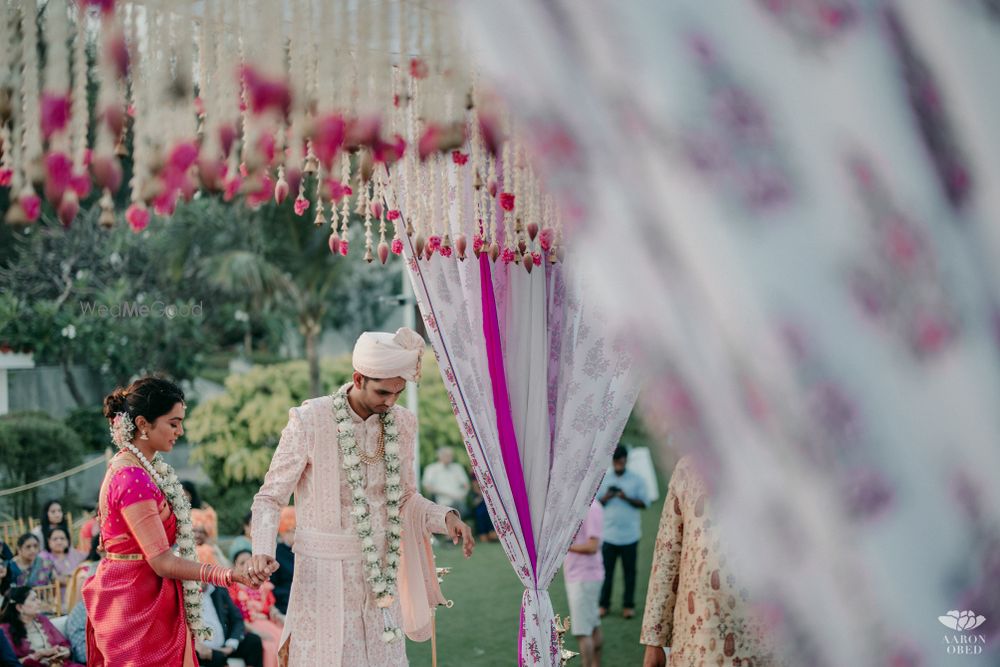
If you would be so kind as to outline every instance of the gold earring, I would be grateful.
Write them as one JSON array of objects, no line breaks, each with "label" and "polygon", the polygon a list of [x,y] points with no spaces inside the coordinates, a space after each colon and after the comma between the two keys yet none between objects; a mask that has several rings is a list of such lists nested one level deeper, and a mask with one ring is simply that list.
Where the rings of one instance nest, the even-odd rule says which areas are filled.
[{"label": "gold earring", "polygon": [[140,439],[145,441],[149,439],[146,432],[142,430],[141,434]]}]

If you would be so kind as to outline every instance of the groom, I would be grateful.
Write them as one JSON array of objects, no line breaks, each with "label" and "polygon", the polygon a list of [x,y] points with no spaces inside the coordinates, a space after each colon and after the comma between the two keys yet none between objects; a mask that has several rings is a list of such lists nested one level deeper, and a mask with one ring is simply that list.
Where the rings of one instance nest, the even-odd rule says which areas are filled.
[{"label": "groom", "polygon": [[419,382],[424,340],[412,329],[402,328],[395,333],[365,332],[353,348],[353,379],[331,396],[309,400],[291,411],[264,482],[252,505],[252,570],[263,573],[273,571],[278,515],[294,490],[297,521],[295,544],[295,572],[280,649],[281,664],[296,666],[373,667],[407,665],[403,632],[412,640],[424,641],[431,636],[431,608],[445,602],[438,587],[428,533],[446,534],[457,544],[461,539],[466,557],[471,555],[474,544],[471,531],[454,510],[431,502],[417,493],[414,466],[417,416],[395,403],[409,381]]}]

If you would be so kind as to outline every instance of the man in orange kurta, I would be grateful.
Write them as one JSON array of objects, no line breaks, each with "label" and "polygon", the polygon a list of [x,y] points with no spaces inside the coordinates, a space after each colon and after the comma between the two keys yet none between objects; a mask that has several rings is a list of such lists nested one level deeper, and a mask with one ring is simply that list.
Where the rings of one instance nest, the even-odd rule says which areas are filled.
[{"label": "man in orange kurta", "polygon": [[[344,472],[332,395],[309,400],[291,411],[264,482],[252,505],[253,565],[262,571],[274,557],[279,514],[294,490],[297,521],[294,549],[295,571],[281,645],[282,663],[296,667],[395,667],[407,664],[404,639],[383,640],[383,612],[365,576],[362,549],[351,517],[352,493]],[[398,575],[398,593],[388,612],[411,640],[423,641],[431,637],[431,607],[444,603],[437,582],[429,540],[430,531],[449,535],[456,543],[461,539],[467,558],[473,550],[472,532],[453,509],[432,503],[417,492],[414,470],[416,415],[395,403],[408,381],[418,381],[424,340],[411,329],[400,329],[396,334],[367,332],[358,339],[353,356],[354,372],[351,384],[346,385],[349,420],[361,455],[378,460],[381,427],[379,416],[390,411],[398,428],[402,483],[401,516],[403,521],[401,562]],[[387,550],[386,475],[384,463],[361,464],[365,492],[378,553],[384,558]]]}]

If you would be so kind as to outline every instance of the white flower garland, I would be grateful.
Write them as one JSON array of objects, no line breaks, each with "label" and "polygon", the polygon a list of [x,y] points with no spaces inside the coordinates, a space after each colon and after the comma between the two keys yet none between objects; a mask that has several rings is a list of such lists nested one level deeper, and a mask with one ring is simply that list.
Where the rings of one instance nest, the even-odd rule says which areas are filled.
[{"label": "white flower garland", "polygon": [[[116,413],[110,428],[112,440],[116,446],[133,454],[164,494],[177,519],[178,525],[176,545],[179,557],[197,562],[191,515],[191,507],[175,471],[157,452],[151,463],[131,441],[135,428],[128,413]],[[204,625],[202,614],[202,596],[201,585],[198,581],[182,580],[184,606],[188,627],[196,639],[210,639],[213,631]]]},{"label": "white flower garland", "polygon": [[374,541],[371,514],[366,495],[361,467],[361,456],[348,410],[346,386],[333,397],[334,414],[338,429],[338,441],[342,456],[343,469],[352,491],[352,505],[351,514],[355,530],[361,541],[368,583],[372,590],[377,596],[377,604],[383,611],[384,628],[382,638],[387,643],[402,638],[402,631],[394,622],[389,611],[397,591],[397,577],[400,560],[402,524],[401,511],[402,493],[399,433],[392,411],[379,416],[384,435],[384,459],[386,478],[385,489],[387,501],[388,545],[384,562],[379,558],[378,549]]}]

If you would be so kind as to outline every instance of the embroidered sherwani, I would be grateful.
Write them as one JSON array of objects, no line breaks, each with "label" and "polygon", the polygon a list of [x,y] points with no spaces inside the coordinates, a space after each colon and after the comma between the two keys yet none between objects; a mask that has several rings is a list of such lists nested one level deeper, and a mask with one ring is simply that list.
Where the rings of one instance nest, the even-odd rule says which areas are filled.
[{"label": "embroidered sherwani", "polygon": [[768,667],[779,665],[770,642],[750,610],[749,598],[746,590],[739,588],[727,562],[712,515],[707,489],[688,457],[681,457],[671,477],[657,535],[640,641],[644,645],[671,647],[669,667]]},{"label": "embroidered sherwani", "polygon": [[[288,665],[295,667],[396,667],[407,664],[404,641],[383,642],[384,617],[365,577],[360,546],[351,517],[351,490],[343,471],[331,396],[306,401],[301,407],[292,408],[265,480],[252,505],[252,552],[274,556],[279,514],[294,490],[296,512],[295,569],[285,625],[280,644]],[[451,509],[435,504],[417,494],[414,467],[416,416],[405,408],[393,406],[392,412],[398,428],[401,460],[403,537],[398,595],[390,610],[396,625],[404,629],[411,639],[426,640],[430,632],[430,607],[442,603],[428,541],[429,532],[446,533],[445,516]],[[383,559],[387,549],[387,522],[384,463],[361,466],[376,544]],[[374,414],[364,421],[347,405],[359,449],[369,454],[376,453],[380,431],[379,415]]]}]

